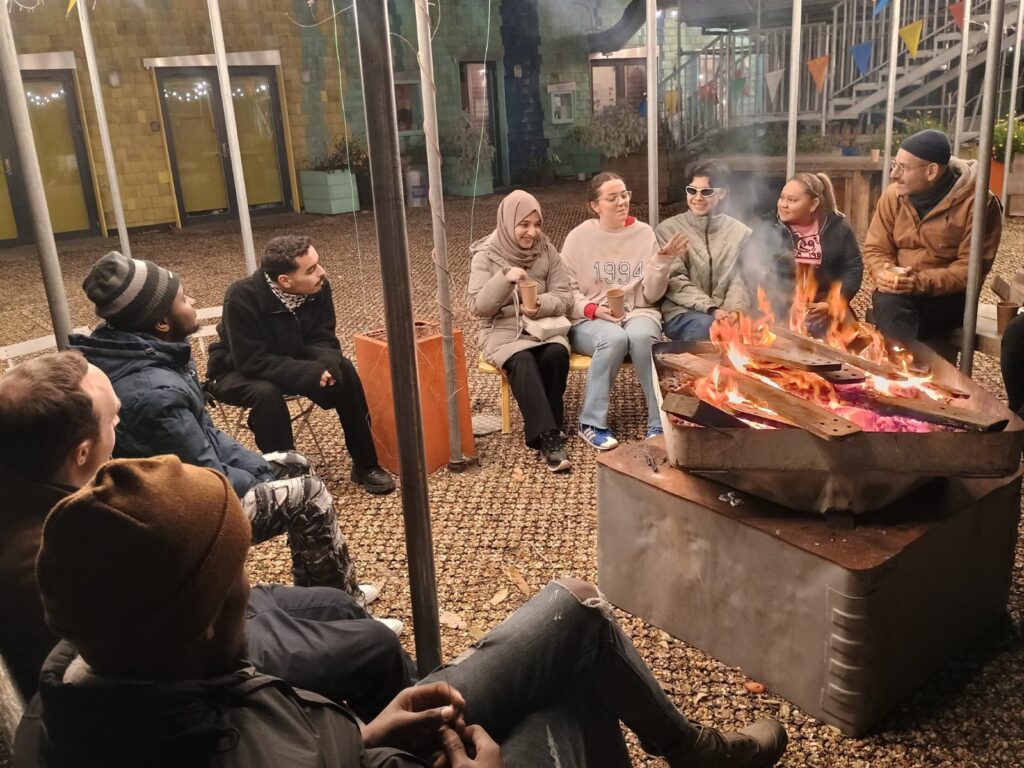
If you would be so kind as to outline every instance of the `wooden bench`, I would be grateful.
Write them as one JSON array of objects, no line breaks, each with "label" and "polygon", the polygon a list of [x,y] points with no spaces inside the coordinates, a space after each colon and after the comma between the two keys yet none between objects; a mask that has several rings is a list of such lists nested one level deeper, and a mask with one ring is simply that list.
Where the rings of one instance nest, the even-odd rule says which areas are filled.
[{"label": "wooden bench", "polygon": [[[997,328],[996,305],[987,303],[979,303],[975,339],[975,350],[999,359],[1001,354],[1001,341],[1002,335]],[[962,328],[957,328],[950,332],[948,340],[951,345],[955,346],[958,350],[962,348],[963,341]]]},{"label": "wooden bench", "polygon": [[[507,434],[511,432],[511,389],[504,371],[486,360],[481,352],[478,364],[478,370],[483,373],[500,376],[500,392],[502,425],[501,434]],[[569,371],[587,371],[591,365],[592,357],[573,352],[570,356]],[[632,364],[628,360],[622,364],[628,366]]]}]

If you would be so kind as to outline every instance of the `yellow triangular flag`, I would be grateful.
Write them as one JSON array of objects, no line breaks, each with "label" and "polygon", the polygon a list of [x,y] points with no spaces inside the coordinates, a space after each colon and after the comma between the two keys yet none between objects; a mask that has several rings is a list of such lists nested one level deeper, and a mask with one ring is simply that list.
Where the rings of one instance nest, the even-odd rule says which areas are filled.
[{"label": "yellow triangular flag", "polygon": [[827,54],[808,61],[807,66],[815,82],[819,92],[823,91],[830,57]]},{"label": "yellow triangular flag", "polygon": [[68,18],[75,5],[77,0],[69,0],[69,1],[66,14],[66,18]]},{"label": "yellow triangular flag", "polygon": [[899,34],[906,45],[912,58],[916,57],[918,53],[918,48],[923,30],[923,20],[919,20],[900,28]]}]

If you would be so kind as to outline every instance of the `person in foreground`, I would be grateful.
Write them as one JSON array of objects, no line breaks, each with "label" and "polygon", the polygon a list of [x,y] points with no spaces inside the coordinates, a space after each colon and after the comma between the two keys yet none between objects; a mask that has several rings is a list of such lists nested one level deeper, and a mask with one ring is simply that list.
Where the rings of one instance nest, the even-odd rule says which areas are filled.
[{"label": "person in foreground", "polygon": [[[0,377],[0,539],[0,648],[25,699],[35,694],[43,661],[60,639],[46,627],[35,575],[35,563],[46,515],[56,503],[88,482],[100,466],[111,458],[120,403],[106,376],[75,350],[34,357]],[[251,659],[258,668],[336,700],[345,700],[362,716],[375,716],[410,680],[408,660],[395,634],[379,622],[373,621],[348,593],[327,587],[290,587],[271,585],[254,588],[247,604],[247,627]],[[83,543],[97,538],[87,532]]]},{"label": "person in foreground", "polygon": [[[949,137],[937,130],[924,130],[903,140],[890,171],[891,184],[879,200],[864,243],[864,261],[877,286],[872,298],[875,325],[886,335],[905,342],[961,326],[965,309],[969,258],[974,220],[974,201],[978,161],[952,158]],[[985,233],[981,251],[982,280],[995,260],[1002,232],[1002,211],[999,199],[988,190],[984,221]]]},{"label": "person in foreground", "polygon": [[[538,450],[549,471],[568,471],[571,466],[561,436],[563,421],[563,399],[569,368],[569,343],[564,333],[570,324],[565,317],[572,300],[561,258],[542,231],[542,217],[539,201],[525,191],[515,190],[498,205],[496,230],[471,245],[472,263],[468,288],[471,310],[480,320],[479,340],[482,353],[489,362],[504,370],[523,417],[526,446]],[[561,334],[552,328],[552,335],[526,321],[536,321],[542,318],[558,319],[566,326]],[[527,306],[516,288],[534,282],[536,305]],[[531,327],[544,338],[530,334]]]},{"label": "person in foreground", "polygon": [[676,341],[708,340],[712,322],[727,318],[731,312],[747,311],[749,298],[742,272],[743,255],[751,229],[733,217],[717,211],[728,195],[728,168],[714,161],[696,161],[687,172],[689,182],[685,189],[688,210],[665,220],[656,229],[657,241],[663,245],[680,232],[687,238],[688,246],[685,253],[675,262],[661,309],[665,335]]},{"label": "person in foreground", "polygon": [[175,274],[149,261],[130,259],[112,251],[95,263],[82,286],[104,322],[90,335],[72,335],[71,345],[108,376],[122,404],[113,455],[133,459],[173,453],[186,463],[213,468],[226,475],[250,518],[255,544],[286,532],[292,555],[294,581],[298,586],[332,586],[347,591],[362,602],[364,598],[356,579],[354,566],[338,524],[332,498],[322,480],[314,475],[305,457],[291,451],[262,455],[252,452],[215,427],[209,415],[191,355],[188,336],[199,328],[194,305]]},{"label": "person in foreground", "polygon": [[828,323],[828,295],[838,283],[840,295],[848,306],[860,288],[863,276],[863,259],[856,237],[844,214],[838,211],[833,184],[825,173],[799,172],[788,180],[780,192],[775,211],[764,218],[752,241],[751,254],[761,272],[756,283],[766,288],[776,318],[787,322],[795,298],[799,297],[805,310],[808,327],[812,332]]},{"label": "person in foreground", "polygon": [[[647,405],[647,439],[663,433],[652,370],[651,346],[661,339],[661,315],[657,305],[665,294],[674,259],[686,251],[687,240],[681,232],[660,248],[652,228],[629,215],[630,193],[621,177],[612,172],[602,172],[589,182],[588,206],[596,217],[577,226],[566,236],[561,254],[573,294],[569,340],[576,351],[592,357],[579,422],[579,435],[591,446],[601,451],[615,448],[619,444],[608,424],[610,390],[625,357],[630,356]],[[609,305],[609,291],[614,290],[620,295],[624,311],[620,317],[613,314]]]},{"label": "person in foreground", "polygon": [[217,329],[220,340],[210,346],[208,378],[210,393],[223,402],[249,409],[248,422],[261,453],[295,450],[292,425],[285,395],[302,395],[325,409],[336,410],[352,461],[351,480],[374,494],[388,494],[396,488],[394,478],[379,465],[370,427],[370,418],[362,384],[354,365],[342,354],[336,332],[336,318],[331,286],[309,237],[290,235],[272,238],[264,250],[259,271],[230,285],[224,299],[222,320]]},{"label": "person in foreground", "polygon": [[[46,660],[38,694],[21,722],[15,744],[14,766],[138,766],[341,768],[447,765],[457,768],[630,765],[619,719],[636,732],[645,751],[665,758],[670,766],[747,768],[773,765],[786,748],[787,735],[779,723],[766,719],[729,735],[691,723],[674,707],[612,617],[596,586],[570,579],[555,581],[450,665],[400,693],[375,719],[362,724],[348,708],[259,672],[246,662],[244,608],[250,586],[243,566],[250,536],[248,521],[225,478],[212,470],[183,465],[171,456],[145,460],[116,460],[104,465],[84,488],[58,503],[46,521],[36,568],[48,625],[65,639]],[[82,544],[84,531],[102,531],[109,548],[104,558]],[[174,497],[162,491],[165,487],[180,489]]]}]

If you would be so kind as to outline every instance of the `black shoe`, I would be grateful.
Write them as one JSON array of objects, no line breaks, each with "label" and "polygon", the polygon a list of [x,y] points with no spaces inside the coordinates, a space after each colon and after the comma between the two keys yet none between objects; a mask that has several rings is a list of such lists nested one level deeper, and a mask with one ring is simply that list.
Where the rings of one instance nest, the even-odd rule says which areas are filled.
[{"label": "black shoe", "polygon": [[563,440],[557,432],[550,432],[542,435],[541,438],[540,458],[544,460],[547,467],[551,472],[562,472],[567,471],[571,468],[571,464],[564,449]]},{"label": "black shoe", "polygon": [[350,478],[352,482],[362,485],[368,492],[380,495],[388,494],[395,490],[396,484],[391,474],[378,465],[363,469],[353,467]]},{"label": "black shoe", "polygon": [[664,756],[670,766],[686,766],[690,768],[772,768],[784,752],[788,743],[788,736],[783,726],[773,719],[762,719],[736,732],[723,733],[711,728],[704,727],[694,745],[683,753]]}]

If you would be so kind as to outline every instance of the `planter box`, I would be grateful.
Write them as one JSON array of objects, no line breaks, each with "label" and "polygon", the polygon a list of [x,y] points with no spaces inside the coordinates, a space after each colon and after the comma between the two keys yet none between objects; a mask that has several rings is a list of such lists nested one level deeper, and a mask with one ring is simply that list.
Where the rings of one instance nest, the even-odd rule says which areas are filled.
[{"label": "planter box", "polygon": [[[366,382],[365,393],[371,419],[372,433],[380,464],[394,474],[399,471],[399,461],[388,343],[385,331],[354,335],[355,355],[361,378]],[[419,393],[423,426],[427,473],[432,472],[447,465],[450,457],[447,398],[441,337],[433,324],[417,323],[416,351],[419,382]],[[454,329],[453,334],[463,454],[468,457],[475,454],[462,329]]]},{"label": "planter box", "polygon": [[[1024,157],[1015,156],[1013,159],[1012,168],[1007,188],[1007,214],[1011,216],[1024,216]],[[1001,196],[1005,168],[1003,162],[992,160],[991,165],[990,190],[997,196]]]},{"label": "planter box", "polygon": [[446,196],[472,197],[493,194],[493,180],[489,169],[481,168],[481,172],[476,181],[475,190],[473,182],[462,184],[455,180],[450,173],[443,173],[444,192]]},{"label": "planter box", "polygon": [[601,156],[600,152],[577,151],[572,154],[573,166],[577,174],[584,173],[589,178],[601,171]]},{"label": "planter box", "polygon": [[335,214],[359,211],[359,197],[354,176],[348,170],[327,171],[301,170],[300,181],[305,212],[320,214]]}]

